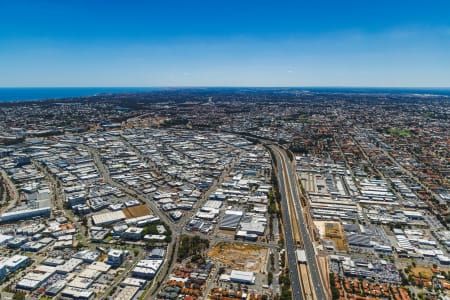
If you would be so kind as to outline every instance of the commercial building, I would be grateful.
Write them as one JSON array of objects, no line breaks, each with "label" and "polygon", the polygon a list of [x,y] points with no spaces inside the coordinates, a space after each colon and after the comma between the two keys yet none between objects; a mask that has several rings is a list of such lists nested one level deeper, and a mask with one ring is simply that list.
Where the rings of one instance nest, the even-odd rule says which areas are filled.
[{"label": "commercial building", "polygon": [[71,258],[62,265],[60,265],[56,267],[56,272],[62,274],[66,274],[71,272],[77,267],[84,262],[83,261],[82,259],[75,258]]},{"label": "commercial building", "polygon": [[124,251],[121,250],[111,249],[110,250],[108,253],[108,257],[106,263],[110,265],[115,268],[120,266],[123,262],[125,255]]},{"label": "commercial building", "polygon": [[24,278],[23,278],[18,282],[16,286],[19,288],[29,290],[33,290],[39,287],[44,282],[46,282],[49,277],[53,275],[56,271],[55,267],[46,266],[44,265],[40,265],[30,272],[27,273]]},{"label": "commercial building", "polygon": [[151,258],[163,258],[165,255],[166,251],[164,249],[160,248],[153,248],[149,256]]},{"label": "commercial building", "polygon": [[47,217],[50,216],[51,212],[51,207],[44,207],[42,208],[30,209],[26,209],[15,211],[3,213],[0,218],[1,222],[11,222],[28,219],[35,217],[43,216]]},{"label": "commercial building", "polygon": [[243,213],[244,212],[240,211],[226,210],[223,218],[218,227],[222,230],[236,230],[243,215]]},{"label": "commercial building", "polygon": [[27,237],[17,236],[17,237],[12,239],[7,242],[8,247],[12,249],[16,249],[20,247],[21,245],[25,244],[28,240],[28,238]]},{"label": "commercial building", "polygon": [[105,263],[97,261],[94,262],[87,266],[87,269],[95,270],[99,272],[104,273],[108,272],[110,270],[111,266]]},{"label": "commercial building", "polygon": [[14,272],[18,270],[19,268],[23,267],[28,263],[29,259],[29,257],[21,255],[14,255],[4,262],[4,264],[8,269],[10,272]]},{"label": "commercial building", "polygon": [[66,281],[64,280],[60,280],[50,286],[45,292],[45,294],[51,297],[56,297],[62,290],[65,286],[66,285]]},{"label": "commercial building", "polygon": [[71,281],[67,284],[70,288],[71,287],[82,289],[88,289],[93,283],[95,281],[89,278],[85,278],[78,276]]},{"label": "commercial building", "polygon": [[130,277],[126,277],[121,283],[121,286],[133,286],[141,288],[144,288],[147,282],[146,280],[142,279],[134,278]]},{"label": "commercial building", "polygon": [[254,284],[255,282],[255,276],[254,272],[248,272],[236,270],[232,270],[230,276],[230,278],[231,282],[247,284]]},{"label": "commercial building", "polygon": [[0,258],[0,280],[4,278],[8,273],[8,270],[5,264],[4,263],[4,262],[9,259],[5,257],[4,258]]},{"label": "commercial building", "polygon": [[114,298],[114,299],[119,300],[128,300],[133,299],[139,290],[139,287],[133,286],[125,286]]},{"label": "commercial building", "polygon": [[126,217],[124,213],[120,210],[121,211],[118,211],[103,213],[95,215],[92,216],[92,220],[94,224],[99,226],[104,225],[110,224],[123,220],[125,220]]},{"label": "commercial building", "polygon": [[62,297],[66,297],[78,300],[88,300],[94,297],[94,292],[91,290],[89,290],[81,288],[72,287],[68,287],[64,289],[61,294]]},{"label": "commercial building", "polygon": [[137,241],[141,239],[143,232],[143,228],[135,227],[128,227],[130,228],[126,229],[123,235],[124,238],[128,240]]},{"label": "commercial building", "polygon": [[3,246],[14,238],[13,236],[9,235],[0,234],[0,246]]},{"label": "commercial building", "polygon": [[146,259],[148,260],[143,260],[139,261],[136,267],[132,270],[132,274],[134,277],[148,279],[153,279],[163,262],[163,260],[161,259]]},{"label": "commercial building", "polygon": [[77,258],[83,260],[83,262],[87,263],[91,263],[95,261],[100,257],[100,253],[96,251],[88,250],[82,250],[84,251],[80,251],[72,255],[72,258]]}]

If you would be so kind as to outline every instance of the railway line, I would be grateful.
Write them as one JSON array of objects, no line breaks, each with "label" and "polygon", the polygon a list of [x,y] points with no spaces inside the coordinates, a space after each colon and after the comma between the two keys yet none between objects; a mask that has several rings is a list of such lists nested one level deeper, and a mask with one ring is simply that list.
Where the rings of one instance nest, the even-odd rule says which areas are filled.
[{"label": "railway line", "polygon": [[290,175],[286,167],[286,158],[278,147],[270,147],[276,154],[274,158],[277,162],[278,170],[278,176],[280,184],[282,198],[283,216],[283,221],[285,229],[285,235],[288,260],[289,264],[291,267],[295,266],[295,272],[291,269],[290,273],[291,279],[292,293],[295,299],[315,300],[317,299],[315,295],[311,279],[309,275],[307,264],[298,263],[296,252],[297,249],[304,249],[304,244],[300,228],[300,222],[298,208],[295,204],[295,198],[292,191],[298,192],[296,187],[293,188],[290,178]]},{"label": "railway line", "polygon": [[[283,176],[287,179],[285,183],[288,202],[289,212],[289,218],[291,218],[291,222],[294,239],[296,246],[300,249],[304,249],[304,245],[302,237],[300,231],[300,227],[297,208],[294,202],[293,189],[287,168],[283,168]],[[311,300],[316,299],[312,289],[310,276],[309,275],[307,264],[299,263],[298,264],[298,260],[296,265],[300,280],[303,295],[304,299]],[[284,156],[278,149],[283,165],[287,164]]]},{"label": "railway line", "polygon": [[[287,264],[290,266],[297,266],[297,259],[295,251],[297,247],[296,246],[295,239],[296,239],[294,231],[292,230],[293,226],[291,225],[292,219],[289,212],[290,208],[289,202],[287,199],[287,194],[285,191],[285,174],[284,174],[280,156],[275,147],[269,146],[273,153],[273,159],[276,164],[277,168],[277,174],[281,197],[282,199],[281,204],[282,212],[282,222],[284,230],[284,236],[286,248],[286,252]],[[298,268],[290,268],[289,272],[291,283],[291,292],[294,299],[304,300],[301,284],[300,275]]]},{"label": "railway line", "polygon": [[311,285],[311,281],[308,273],[308,269],[306,264],[298,264],[297,266],[299,270],[301,278],[302,278],[302,288],[305,299],[316,299],[314,298],[313,297],[313,291]]}]

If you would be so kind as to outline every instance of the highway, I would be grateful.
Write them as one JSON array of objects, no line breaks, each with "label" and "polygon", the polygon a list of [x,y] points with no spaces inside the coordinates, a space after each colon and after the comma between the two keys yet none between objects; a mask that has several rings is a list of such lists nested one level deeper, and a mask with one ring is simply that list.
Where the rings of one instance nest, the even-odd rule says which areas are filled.
[{"label": "highway", "polygon": [[[321,277],[319,268],[316,259],[316,255],[313,243],[311,239],[303,213],[297,179],[295,170],[287,155],[285,150],[271,144],[270,146],[277,162],[277,169],[280,192],[282,198],[283,220],[285,231],[286,248],[289,266],[298,266],[297,259],[295,252],[297,246],[294,237],[293,229],[289,215],[288,200],[288,194],[292,197],[295,208],[294,213],[296,213],[301,236],[307,260],[308,267],[311,278],[312,288],[317,299],[327,299]],[[298,272],[293,272],[291,268],[291,276],[293,299],[303,299],[302,296],[300,277]]]},{"label": "highway", "polygon": [[[299,195],[299,191],[295,172],[284,150],[277,146],[270,145],[277,163],[277,173],[282,200],[283,220],[285,235],[287,262],[289,266],[293,299],[305,300],[312,299],[327,299],[323,289],[322,281],[316,260],[314,247],[308,232],[304,217]],[[132,194],[147,204],[171,229],[175,235],[179,234],[183,231],[182,227],[174,225],[167,217],[156,208],[154,204],[141,194],[131,190],[117,183],[112,180],[106,167],[101,160],[97,151],[88,147],[86,147],[92,156],[101,176],[109,183],[117,187],[128,194]],[[297,261],[296,250],[298,247],[298,242],[304,243],[310,277],[301,272]],[[159,281],[164,280],[165,276],[171,271],[174,265],[168,265],[167,259],[161,269],[158,275]],[[177,245],[174,238],[168,246],[168,257],[172,255],[174,249],[176,252]],[[155,291],[153,285],[151,291],[146,295],[146,299],[153,297]],[[305,289],[309,291],[310,287],[314,293],[305,293]]]},{"label": "highway", "polygon": [[296,253],[295,252],[297,248],[294,236],[292,230],[291,218],[289,216],[288,200],[287,197],[283,167],[281,160],[281,154],[279,154],[278,149],[273,146],[271,146],[272,151],[275,155],[276,164],[277,168],[277,173],[281,197],[282,214],[282,219],[284,227],[287,259],[287,263],[290,268],[291,289],[292,291],[293,299],[303,300],[303,295],[301,287],[301,283],[300,279],[299,272],[292,271],[297,269],[292,266],[297,266],[298,262],[297,261]]}]

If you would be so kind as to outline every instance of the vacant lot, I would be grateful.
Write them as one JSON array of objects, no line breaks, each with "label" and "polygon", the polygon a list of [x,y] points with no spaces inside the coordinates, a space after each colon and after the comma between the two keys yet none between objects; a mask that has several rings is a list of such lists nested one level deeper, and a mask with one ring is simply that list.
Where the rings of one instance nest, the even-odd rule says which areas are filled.
[{"label": "vacant lot", "polygon": [[431,279],[431,278],[433,274],[430,268],[431,267],[427,267],[417,266],[418,267],[413,267],[411,270],[415,277],[420,277],[420,276],[425,279]]},{"label": "vacant lot", "polygon": [[137,206],[136,206],[125,208],[122,210],[124,213],[127,219],[132,218],[134,218],[149,215],[151,214],[151,210],[149,209],[147,205],[139,205]]},{"label": "vacant lot", "polygon": [[262,272],[268,255],[268,250],[264,248],[252,245],[245,244],[231,243],[218,243],[208,252],[208,256],[209,256],[221,262],[226,265],[230,268],[235,269],[246,271],[258,272]]}]

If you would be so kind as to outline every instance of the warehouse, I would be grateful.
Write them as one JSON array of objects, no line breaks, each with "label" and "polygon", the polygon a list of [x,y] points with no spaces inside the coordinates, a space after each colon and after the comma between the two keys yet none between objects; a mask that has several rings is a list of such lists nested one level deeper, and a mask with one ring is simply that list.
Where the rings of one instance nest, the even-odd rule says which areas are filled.
[{"label": "warehouse", "polygon": [[116,295],[114,299],[119,300],[126,300],[133,299],[138,291],[139,291],[139,287],[133,286],[126,286]]},{"label": "warehouse", "polygon": [[423,218],[423,214],[419,211],[410,211],[407,210],[403,211],[403,213],[408,219],[415,220],[422,220]]},{"label": "warehouse", "polygon": [[10,222],[22,220],[40,216],[50,216],[51,212],[51,208],[49,207],[41,207],[43,208],[30,209],[26,209],[15,211],[4,213],[1,216],[1,222]]},{"label": "warehouse", "polygon": [[71,287],[81,289],[87,289],[91,286],[94,281],[92,279],[79,277],[75,277],[72,281],[68,283],[68,286]]},{"label": "warehouse", "polygon": [[252,272],[248,272],[236,270],[232,270],[230,276],[230,280],[233,282],[237,283],[250,284],[254,284],[255,280],[255,274]]},{"label": "warehouse", "polygon": [[87,300],[93,297],[94,296],[94,292],[90,290],[87,290],[82,288],[70,287],[66,287],[62,292],[62,297],[66,297],[74,299],[83,300]]},{"label": "warehouse", "polygon": [[60,280],[49,287],[45,292],[45,294],[49,296],[54,297],[65,287],[66,283],[64,280]]},{"label": "warehouse", "polygon": [[253,218],[249,219],[248,219],[240,223],[240,230],[243,231],[247,232],[249,234],[255,234],[259,236],[261,236],[263,235],[265,231],[266,225],[265,223],[259,222],[255,219]]},{"label": "warehouse", "polygon": [[80,265],[83,261],[82,259],[72,258],[71,258],[62,265],[60,265],[56,267],[56,271],[61,274],[66,274],[72,272],[76,267]]},{"label": "warehouse", "polygon": [[24,278],[25,279],[21,279],[16,285],[16,288],[20,289],[29,290],[33,290],[37,288],[40,285],[41,281],[28,279]]},{"label": "warehouse", "polygon": [[20,288],[28,290],[33,290],[40,286],[42,283],[46,281],[49,277],[55,273],[55,267],[45,266],[46,265],[41,265],[31,272],[27,273],[23,279],[22,279],[17,283],[17,287]]},{"label": "warehouse", "polygon": [[0,234],[0,246],[3,246],[10,241],[14,239],[14,237],[9,235]]},{"label": "warehouse", "polygon": [[18,270],[20,268],[26,265],[29,260],[29,257],[20,255],[14,255],[14,256],[5,261],[4,264],[8,269],[10,272],[14,272]]},{"label": "warehouse", "polygon": [[110,270],[111,266],[103,262],[98,261],[94,261],[93,263],[87,266],[87,269],[95,270],[99,272],[104,273],[108,272]]},{"label": "warehouse", "polygon": [[235,237],[237,239],[242,239],[250,241],[257,241],[258,237],[258,235],[252,233],[248,233],[245,231],[240,230],[236,232]]},{"label": "warehouse", "polygon": [[237,211],[227,210],[221,222],[220,223],[219,228],[222,230],[236,230],[243,215],[243,211]]},{"label": "warehouse", "polygon": [[93,269],[87,268],[83,269],[78,275],[79,277],[86,278],[94,280],[94,281],[98,279],[98,278],[101,274],[101,272]]},{"label": "warehouse", "polygon": [[140,288],[144,288],[147,282],[146,280],[142,279],[135,278],[129,277],[127,277],[122,281],[120,285],[123,286],[135,286]]},{"label": "warehouse", "polygon": [[125,214],[121,211],[115,211],[113,212],[103,213],[95,215],[92,216],[92,220],[95,225],[102,225],[114,223],[125,219],[126,218]]}]

